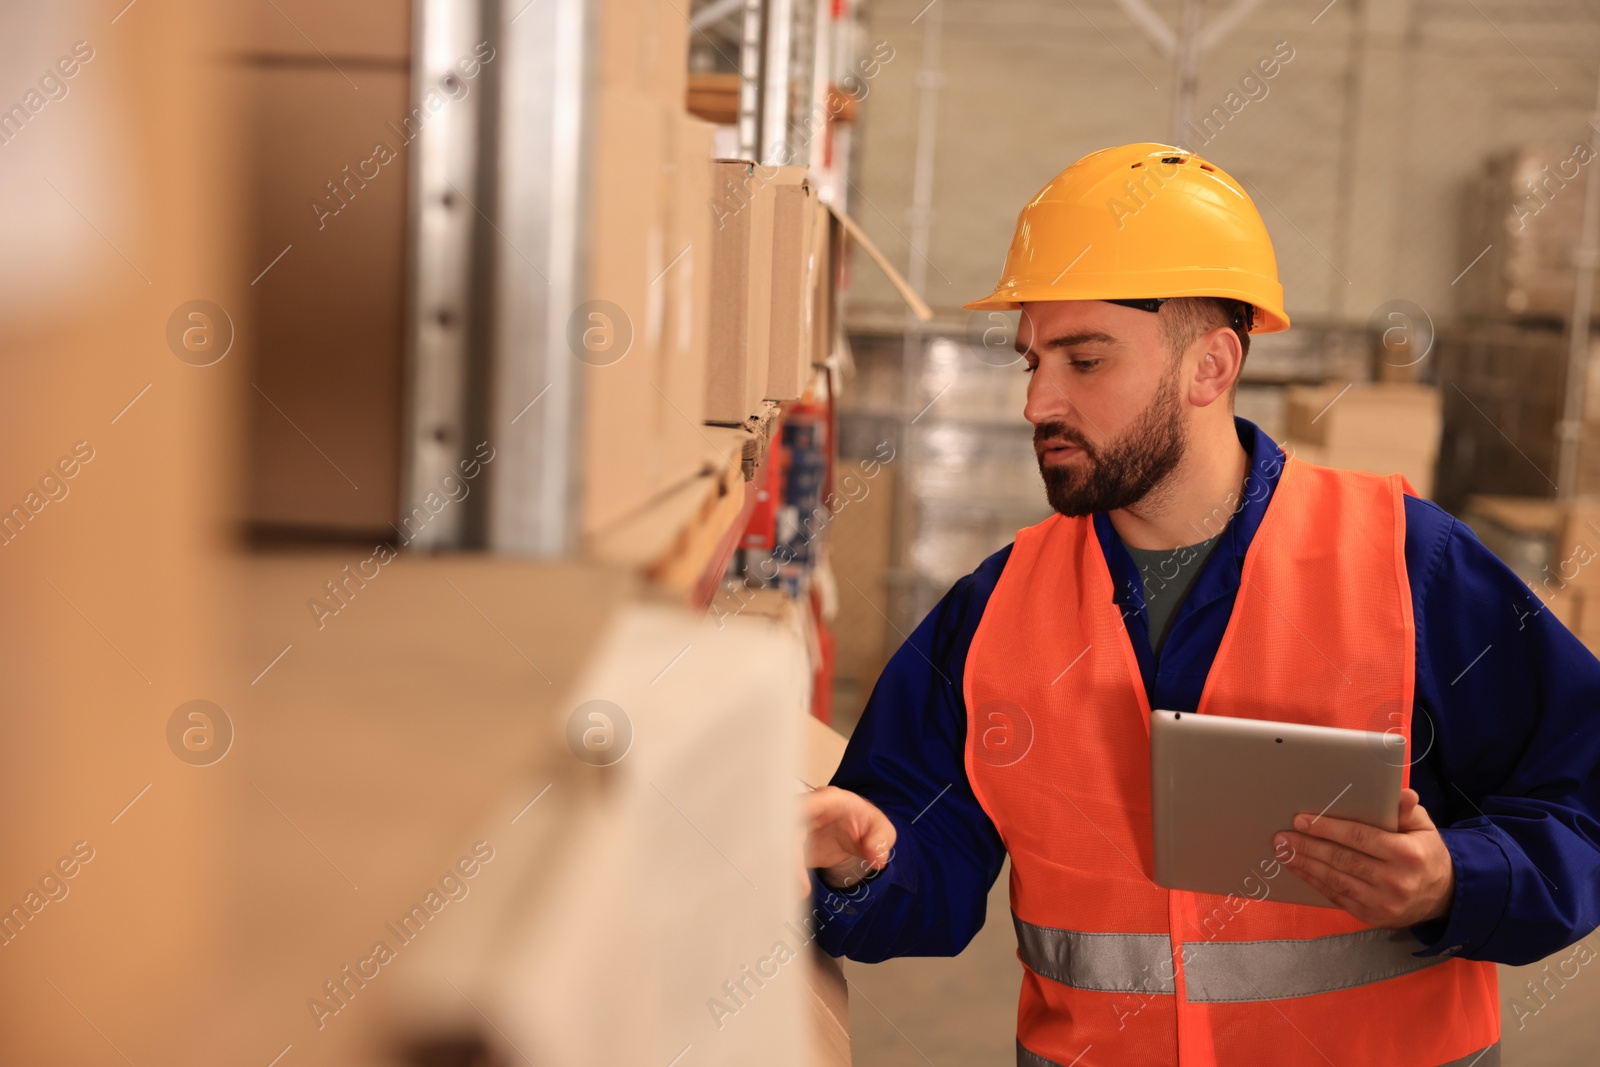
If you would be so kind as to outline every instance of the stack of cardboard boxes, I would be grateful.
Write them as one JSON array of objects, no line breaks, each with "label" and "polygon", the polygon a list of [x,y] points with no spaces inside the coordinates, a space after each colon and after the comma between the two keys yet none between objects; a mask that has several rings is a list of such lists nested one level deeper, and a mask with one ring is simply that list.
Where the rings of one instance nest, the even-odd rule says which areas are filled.
[{"label": "stack of cardboard boxes", "polygon": [[1569,383],[1570,332],[1585,193],[1595,153],[1587,143],[1575,141],[1534,141],[1491,156],[1468,194],[1464,258],[1474,262],[1459,281],[1460,314],[1470,325],[1440,332],[1436,365],[1447,403],[1439,500],[1449,508],[1461,505],[1468,493],[1541,496],[1557,494],[1561,426],[1569,390],[1587,390],[1587,402],[1578,427],[1579,462],[1575,483],[1560,489],[1583,496],[1600,492],[1600,346],[1592,345],[1586,374]]},{"label": "stack of cardboard boxes", "polygon": [[569,331],[585,382],[583,528],[591,546],[641,518],[700,479],[712,493],[744,444],[728,427],[747,427],[768,402],[800,399],[811,383],[815,364],[831,353],[835,224],[814,193],[804,167],[761,166],[748,161],[713,160],[714,126],[687,113],[687,26],[666,0],[625,0],[602,15],[600,89],[593,118],[594,166],[589,215],[592,235],[588,302],[581,306]]},{"label": "stack of cardboard boxes", "polygon": [[1536,613],[1547,608],[1592,651],[1600,647],[1600,498],[1580,498],[1559,502],[1551,501],[1553,518],[1549,560],[1527,582],[1533,596],[1530,607]]},{"label": "stack of cardboard boxes", "polygon": [[706,421],[727,425],[743,425],[758,411],[763,401],[799,400],[811,382],[814,363],[825,360],[830,346],[831,220],[827,208],[819,204],[803,167],[766,166],[740,160],[720,160],[715,163],[716,198],[708,203],[714,218],[711,346],[706,385]]},{"label": "stack of cardboard boxes", "polygon": [[[1564,330],[1497,322],[1444,332],[1439,337],[1438,367],[1445,398],[1444,477],[1439,496],[1448,507],[1458,503],[1469,492],[1509,495],[1553,495],[1558,474],[1558,427],[1564,411],[1570,346]],[[1600,492],[1600,342],[1592,345],[1581,426],[1577,493],[1582,496]]]},{"label": "stack of cardboard boxes", "polygon": [[599,22],[600,70],[591,121],[592,165],[589,193],[589,276],[585,303],[576,308],[567,333],[583,380],[583,530],[591,537],[645,507],[654,498],[717,464],[718,450],[701,435],[710,294],[709,225],[704,206],[710,186],[711,126],[686,114],[687,28],[660,0],[627,0],[607,6]]},{"label": "stack of cardboard boxes", "polygon": [[1533,589],[1539,599],[1550,605],[1556,613],[1593,653],[1600,648],[1600,498],[1578,498],[1560,502],[1558,535],[1555,541],[1552,561]]},{"label": "stack of cardboard boxes", "polygon": [[1287,424],[1284,445],[1299,457],[1320,465],[1384,474],[1400,472],[1420,496],[1431,497],[1441,431],[1441,398],[1437,388],[1411,383],[1332,383],[1317,386],[1291,385],[1286,392]]},{"label": "stack of cardboard boxes", "polygon": [[1461,279],[1461,310],[1467,317],[1498,316],[1564,318],[1571,313],[1575,276],[1574,268],[1589,165],[1596,154],[1586,142],[1574,141],[1540,141],[1512,148],[1489,158],[1477,182],[1468,190],[1466,235],[1463,250],[1468,258],[1482,253],[1483,261]]},{"label": "stack of cardboard boxes", "polygon": [[1554,499],[1483,494],[1468,497],[1461,516],[1481,541],[1526,582],[1529,591],[1524,603],[1506,606],[1521,619],[1549,610],[1592,651],[1600,649],[1600,498]]}]

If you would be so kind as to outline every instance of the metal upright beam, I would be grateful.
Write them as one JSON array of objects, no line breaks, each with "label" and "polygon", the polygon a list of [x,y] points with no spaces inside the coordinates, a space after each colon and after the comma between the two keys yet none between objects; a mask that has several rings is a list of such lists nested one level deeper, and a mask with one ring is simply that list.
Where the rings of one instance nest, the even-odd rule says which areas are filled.
[{"label": "metal upright beam", "polygon": [[1199,58],[1202,50],[1202,35],[1204,0],[1183,0],[1175,47],[1175,70],[1170,122],[1170,143],[1177,145],[1185,143],[1191,123],[1195,96],[1197,95]]},{"label": "metal upright beam", "polygon": [[1114,0],[1132,21],[1143,30],[1153,45],[1163,56],[1174,60],[1174,83],[1170,114],[1170,142],[1175,145],[1183,145],[1188,134],[1198,82],[1199,58],[1228,35],[1260,6],[1263,0],[1237,0],[1208,26],[1204,24],[1204,0],[1182,0],[1178,29],[1170,27],[1146,0]]},{"label": "metal upright beam", "polygon": [[738,134],[741,157],[752,160],[760,160],[761,134],[761,115],[763,55],[762,48],[764,13],[764,0],[745,0],[741,42],[740,67],[741,78],[738,123]]},{"label": "metal upright beam", "polygon": [[[912,201],[908,211],[910,247],[907,264],[907,283],[920,296],[925,295],[928,283],[927,249],[931,240],[938,136],[937,107],[944,78],[942,67],[943,5],[933,4],[922,14],[921,59],[916,79],[918,90],[918,118],[912,179]],[[901,567],[911,568],[911,548],[916,536],[916,506],[913,473],[917,468],[918,452],[914,423],[919,419],[927,358],[927,336],[922,322],[910,309],[906,310],[901,359],[901,396],[896,447],[901,468],[895,482],[892,558]],[[900,617],[899,604],[891,606],[891,615]],[[933,422],[939,413],[931,412]]]},{"label": "metal upright beam", "polygon": [[[832,29],[831,3],[826,0],[817,0],[813,3],[811,39],[810,100],[827,106],[832,58]],[[807,153],[808,161],[814,175],[821,175],[827,153],[830,118],[822,116],[813,127]]]},{"label": "metal upright beam", "polygon": [[696,31],[706,30],[730,15],[742,10],[745,6],[746,0],[714,0],[714,2],[696,12],[690,20],[690,29]]},{"label": "metal upright beam", "polygon": [[[460,474],[459,464],[469,444],[472,333],[471,294],[476,216],[472,203],[477,188],[480,108],[484,93],[456,67],[457,62],[479,63],[480,77],[487,69],[474,49],[483,40],[479,0],[422,0],[415,6],[412,94],[418,108],[400,120],[397,135],[409,139],[411,169],[407,317],[408,382],[401,501],[395,524],[403,544],[426,549],[461,547],[467,537],[469,509],[454,507],[413,519],[429,492],[444,494],[443,478]],[[442,93],[447,102],[435,111],[421,102]]]},{"label": "metal upright beam", "polygon": [[484,205],[494,236],[490,246],[493,279],[487,424],[495,457],[486,467],[490,490],[486,546],[495,551],[545,557],[567,556],[577,551],[581,458],[582,380],[567,338],[569,319],[587,295],[588,191],[597,12],[583,0],[496,0],[499,22],[499,103],[496,127],[485,151],[485,165],[492,167],[495,191],[491,205]]},{"label": "metal upright beam", "polygon": [[[1581,438],[1586,410],[1593,289],[1600,260],[1600,173],[1600,168],[1590,167],[1585,186],[1585,197],[1575,258],[1575,289],[1569,329],[1569,355],[1562,422],[1559,426],[1558,494],[1563,500],[1577,497]],[[1587,122],[1592,130],[1600,131],[1600,84],[1597,84],[1596,105]]]},{"label": "metal upright beam", "polygon": [[768,164],[786,165],[794,162],[789,147],[790,70],[792,27],[794,9],[792,0],[766,0],[765,38],[763,48],[760,140],[756,160]]},{"label": "metal upright beam", "polygon": [[1208,51],[1230,33],[1263,4],[1263,0],[1234,0],[1236,2],[1206,26],[1200,35],[1200,49],[1202,53]]},{"label": "metal upright beam", "polygon": [[1141,28],[1164,57],[1171,58],[1176,52],[1177,42],[1175,33],[1149,4],[1146,0],[1116,0],[1117,5]]}]

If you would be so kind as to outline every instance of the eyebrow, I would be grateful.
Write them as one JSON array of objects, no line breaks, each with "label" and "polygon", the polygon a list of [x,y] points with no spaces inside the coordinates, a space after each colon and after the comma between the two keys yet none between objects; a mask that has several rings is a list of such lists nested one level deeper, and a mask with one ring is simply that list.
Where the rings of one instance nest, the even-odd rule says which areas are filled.
[{"label": "eyebrow", "polygon": [[[1033,348],[1058,349],[1088,344],[1102,344],[1114,346],[1121,346],[1123,342],[1119,338],[1099,330],[1088,330],[1061,335],[1046,341],[1042,345],[1034,344]],[[1019,341],[1014,347],[1019,354],[1025,355],[1029,349]]]}]

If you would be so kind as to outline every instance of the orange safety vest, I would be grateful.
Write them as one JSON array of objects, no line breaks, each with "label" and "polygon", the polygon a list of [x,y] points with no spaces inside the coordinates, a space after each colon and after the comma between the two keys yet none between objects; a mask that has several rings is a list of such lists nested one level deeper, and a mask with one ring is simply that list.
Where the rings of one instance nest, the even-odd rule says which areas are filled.
[{"label": "orange safety vest", "polygon": [[[1240,893],[1227,896],[1165,889],[1153,883],[1148,699],[1091,518],[1056,516],[1019,533],[969,649],[964,691],[969,711],[966,768],[977,797],[996,826],[1011,858],[1011,902],[1024,971],[1018,1018],[1018,1064],[1027,1067],[1256,1067],[1424,1067],[1499,1064],[1499,1008],[1495,967],[1486,962],[1412,955],[1422,947],[1409,931],[1372,928],[1343,911],[1271,900],[1270,877],[1296,878],[1288,869],[1242,873]],[[1404,480],[1328,469],[1290,457],[1247,554],[1231,615],[1196,712],[1380,731],[1398,724],[1410,748],[1416,636],[1405,559]]]}]

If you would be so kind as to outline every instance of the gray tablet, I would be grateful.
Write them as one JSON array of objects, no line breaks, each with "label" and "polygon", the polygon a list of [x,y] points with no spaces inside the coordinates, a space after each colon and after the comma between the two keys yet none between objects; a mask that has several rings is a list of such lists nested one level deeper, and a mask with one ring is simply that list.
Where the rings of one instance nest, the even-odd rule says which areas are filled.
[{"label": "gray tablet", "polygon": [[1274,832],[1293,829],[1293,817],[1301,811],[1363,822],[1395,832],[1406,747],[1402,735],[1172,711],[1151,711],[1151,750],[1154,881],[1162,887],[1328,907],[1335,906],[1276,860],[1272,839]]}]

